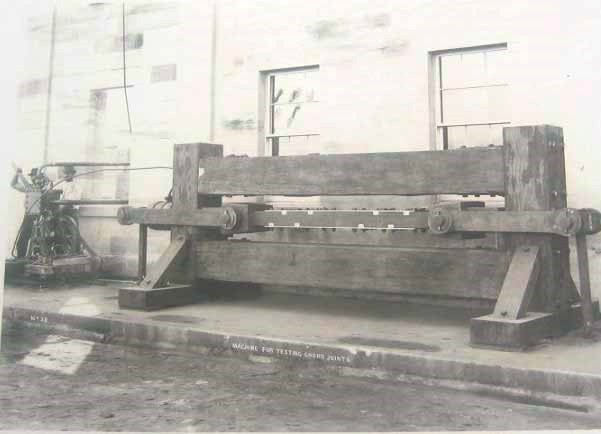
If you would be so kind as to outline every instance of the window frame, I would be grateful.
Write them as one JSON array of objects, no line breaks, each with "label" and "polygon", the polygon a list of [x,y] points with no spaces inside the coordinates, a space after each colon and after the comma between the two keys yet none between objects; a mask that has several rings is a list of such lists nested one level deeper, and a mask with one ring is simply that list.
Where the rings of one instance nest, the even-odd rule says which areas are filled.
[{"label": "window frame", "polygon": [[[276,77],[288,74],[293,74],[303,72],[319,72],[319,64],[312,64],[303,66],[267,70],[260,73],[260,83],[259,108],[262,110],[260,115],[263,120],[263,128],[259,130],[259,155],[278,156],[280,152],[279,139],[282,138],[319,136],[321,134],[316,131],[309,131],[301,133],[285,134],[275,134],[275,106],[290,103],[273,103],[273,99],[275,90],[275,81]],[[318,101],[295,103],[296,104],[310,104],[319,103],[319,99]]]},{"label": "window frame", "polygon": [[450,90],[458,90],[497,87],[509,87],[510,83],[508,81],[501,83],[483,83],[475,85],[460,87],[445,88],[443,81],[442,59],[447,56],[470,53],[481,53],[495,51],[508,50],[508,43],[497,43],[484,45],[464,47],[434,51],[430,51],[430,61],[429,65],[430,73],[430,126],[431,124],[430,145],[430,149],[441,149],[445,150],[449,149],[448,144],[448,128],[453,127],[459,127],[503,125],[510,125],[511,119],[491,119],[485,122],[481,121],[467,122],[467,121],[460,123],[455,122],[449,123],[444,123],[444,105],[443,92]]}]

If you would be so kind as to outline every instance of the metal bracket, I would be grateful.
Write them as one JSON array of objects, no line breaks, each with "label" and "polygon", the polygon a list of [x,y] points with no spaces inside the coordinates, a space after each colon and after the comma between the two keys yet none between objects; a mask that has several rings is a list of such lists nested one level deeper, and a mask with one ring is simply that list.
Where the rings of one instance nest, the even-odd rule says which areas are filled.
[{"label": "metal bracket", "polygon": [[585,209],[579,210],[568,208],[559,210],[541,211],[492,211],[488,210],[456,211],[443,208],[433,208],[428,215],[428,227],[433,234],[445,234],[451,232],[497,232],[520,233],[547,233],[565,236],[571,236],[579,234],[593,234],[601,231],[601,213],[593,209]]}]

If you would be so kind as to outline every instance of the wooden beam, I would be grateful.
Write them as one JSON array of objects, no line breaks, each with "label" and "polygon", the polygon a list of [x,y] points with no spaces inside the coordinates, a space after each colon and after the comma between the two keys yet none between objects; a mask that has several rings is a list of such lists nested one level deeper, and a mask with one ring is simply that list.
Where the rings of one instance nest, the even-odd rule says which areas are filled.
[{"label": "wooden beam", "polygon": [[204,227],[219,228],[229,221],[226,212],[226,208],[222,207],[211,207],[200,209],[172,209],[142,208],[126,207],[122,214],[125,224],[132,224],[174,226],[197,226]]},{"label": "wooden beam", "polygon": [[526,314],[540,270],[540,249],[536,246],[524,246],[517,249],[513,254],[511,262],[496,304],[493,315],[501,319],[509,319],[513,320],[523,318]]},{"label": "wooden beam", "polygon": [[201,166],[204,170],[199,179],[199,192],[205,194],[240,195],[283,195],[300,196],[323,195],[397,195],[458,194],[500,194],[504,193],[503,152],[500,147],[487,147],[440,151],[295,156],[246,158],[240,157],[202,159]]},{"label": "wooden beam", "polygon": [[392,248],[388,247],[365,247],[334,245],[298,244],[234,241],[207,241],[196,243],[196,277],[203,279],[285,285],[379,291],[391,293],[422,294],[485,299],[496,299],[508,265],[507,253],[491,250],[469,250],[449,249],[445,250]]},{"label": "wooden beam", "polygon": [[[506,211],[549,210],[567,208],[567,203],[563,132],[562,128],[546,125],[537,126],[509,127],[503,129],[506,172]],[[558,235],[536,234],[513,234],[508,236],[510,248],[517,248],[524,245],[536,245],[540,247],[541,261],[541,273],[532,302],[531,310],[543,312],[554,312],[567,308],[575,301],[569,288],[569,247],[567,238]]]},{"label": "wooden beam", "polygon": [[479,234],[475,237],[471,234],[452,233],[441,235],[432,234],[428,232],[410,231],[387,231],[315,230],[276,229],[271,231],[244,235],[244,238],[257,241],[296,243],[327,244],[364,245],[412,248],[430,248],[455,249],[459,248],[468,249],[499,249],[499,234]]}]

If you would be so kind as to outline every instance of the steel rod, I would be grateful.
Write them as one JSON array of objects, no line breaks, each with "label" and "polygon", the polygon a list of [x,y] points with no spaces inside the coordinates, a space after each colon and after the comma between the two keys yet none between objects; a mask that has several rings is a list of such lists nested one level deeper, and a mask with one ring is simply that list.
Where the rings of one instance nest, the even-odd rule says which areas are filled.
[{"label": "steel rod", "polygon": [[123,163],[117,162],[54,162],[45,164],[40,168],[49,167],[63,167],[67,166],[90,167],[98,167],[107,166],[105,167],[114,166],[121,166],[126,167],[130,166],[130,162],[121,162]]}]

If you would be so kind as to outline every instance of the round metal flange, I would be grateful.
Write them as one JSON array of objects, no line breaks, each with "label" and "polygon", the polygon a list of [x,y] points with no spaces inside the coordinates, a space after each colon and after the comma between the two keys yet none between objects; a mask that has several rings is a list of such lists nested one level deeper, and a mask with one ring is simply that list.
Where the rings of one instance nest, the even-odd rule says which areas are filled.
[{"label": "round metal flange", "polygon": [[429,212],[428,219],[428,226],[430,231],[435,234],[439,234],[439,235],[448,233],[452,229],[453,220],[450,211],[444,208],[434,208]]},{"label": "round metal flange", "polygon": [[556,218],[556,225],[560,233],[564,235],[575,235],[581,230],[582,226],[582,221],[579,211],[574,209],[569,208],[560,212]]},{"label": "round metal flange", "polygon": [[132,223],[130,217],[129,208],[131,207],[126,206],[118,208],[117,217],[119,224],[124,225],[131,225]]},{"label": "round metal flange", "polygon": [[225,207],[223,213],[222,230],[226,231],[230,231],[234,230],[238,222],[237,212],[231,207]]}]

